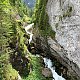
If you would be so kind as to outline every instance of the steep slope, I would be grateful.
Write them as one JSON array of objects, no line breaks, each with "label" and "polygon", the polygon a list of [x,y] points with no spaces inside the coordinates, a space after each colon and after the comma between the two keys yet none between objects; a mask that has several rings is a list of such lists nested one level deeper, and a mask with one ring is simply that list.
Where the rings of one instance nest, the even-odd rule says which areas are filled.
[{"label": "steep slope", "polygon": [[[63,47],[62,50],[63,48],[65,52],[60,53],[59,54],[62,58],[68,62],[68,63],[72,68],[78,75],[79,77],[80,75],[80,61],[79,56],[80,58],[80,53],[78,52],[80,52],[79,48],[80,48],[79,44],[80,46],[80,40],[79,42],[80,38],[80,35],[79,37],[80,33],[80,19],[79,15],[80,9],[80,3],[79,3],[80,1],[78,0],[73,1],[75,0],[64,0],[66,1],[62,0],[53,0],[55,1],[51,0],[48,0],[47,7],[47,12],[49,16],[49,20],[50,24],[52,27],[52,28],[56,33],[55,37],[57,38],[54,38],[58,41],[56,42]],[[55,46],[51,44],[50,40],[49,42],[51,45],[51,46]],[[52,39],[51,41],[53,42]],[[67,58],[69,59],[64,59]],[[69,60],[70,62],[67,61]],[[60,51],[61,51],[60,49],[59,53]],[[73,64],[74,63],[76,64]]]},{"label": "steep slope", "polygon": [[[36,8],[35,13],[36,19],[34,20],[36,28],[37,28],[38,34],[36,35],[35,33],[34,40],[35,42],[35,36],[37,37],[36,43],[41,45],[37,45],[42,49],[46,51],[43,52],[48,53],[48,55],[52,55],[62,64],[68,69],[67,74],[67,76],[71,77],[68,79],[71,80],[79,80],[80,78],[80,58],[79,60],[80,54],[79,46],[80,40],[79,42],[80,27],[79,29],[80,23],[79,24],[80,19],[79,14],[80,1],[78,0],[73,1],[75,0],[45,0],[43,4],[42,2],[43,2],[42,0],[38,0],[37,3],[37,10]],[[56,35],[55,36],[55,37],[52,36]],[[49,18],[47,17],[49,16]],[[48,22],[49,19],[49,23]],[[48,13],[48,16],[47,15]],[[53,32],[55,33],[52,33]]]},{"label": "steep slope", "polygon": [[[26,6],[20,1],[22,0],[0,0],[0,80],[18,80],[19,75],[17,69],[15,68],[14,67],[12,62],[15,62],[13,61],[18,62],[13,59],[17,57],[17,55],[20,55],[25,56],[23,55],[27,53],[27,48],[25,42],[26,41],[24,35],[26,35],[23,27],[22,26],[24,21],[25,23],[25,19],[28,16],[25,16],[27,14],[27,9],[23,7]],[[17,58],[19,62],[19,60],[18,58],[22,57],[21,56]],[[24,15],[25,17],[24,19]],[[12,56],[13,54],[13,58]]]}]

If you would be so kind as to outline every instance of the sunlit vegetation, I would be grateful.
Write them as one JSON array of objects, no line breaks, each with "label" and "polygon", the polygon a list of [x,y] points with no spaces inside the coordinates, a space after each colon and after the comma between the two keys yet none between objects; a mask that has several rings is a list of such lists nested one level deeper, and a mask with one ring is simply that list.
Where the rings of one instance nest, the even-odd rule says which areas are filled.
[{"label": "sunlit vegetation", "polygon": [[52,80],[52,79],[47,77],[46,79],[42,74],[42,70],[44,66],[42,63],[43,63],[43,61],[41,57],[37,57],[34,55],[29,54],[30,60],[29,58],[30,62],[29,66],[31,69],[31,70],[28,76],[29,77],[24,77],[23,80]]},{"label": "sunlit vegetation", "polygon": [[36,26],[39,28],[40,32],[43,36],[52,36],[50,37],[55,38],[55,32],[54,32],[49,24],[49,19],[48,15],[46,11],[46,5],[48,0],[37,0],[34,13],[33,18],[35,25]]},{"label": "sunlit vegetation", "polygon": [[[41,73],[41,72],[43,65],[39,62],[41,61],[40,58],[34,57],[36,56],[29,55],[29,53],[27,49],[28,41],[28,37],[29,37],[26,33],[23,26],[25,26],[33,21],[31,17],[32,17],[33,11],[33,10],[28,8],[25,3],[21,0],[0,0],[0,80],[18,80],[18,75],[20,75],[23,79],[24,80],[49,80],[45,78]],[[25,54],[26,55],[30,57],[29,59],[25,58]],[[40,28],[40,29],[44,30],[46,28],[42,28],[42,24]],[[40,20],[39,25],[41,22]],[[39,15],[42,16],[42,15],[43,14]],[[32,69],[32,71],[29,70]],[[40,18],[42,19],[41,16]],[[46,25],[45,23],[44,25]],[[46,15],[47,17],[47,14]]]},{"label": "sunlit vegetation", "polygon": [[[25,37],[24,36],[25,32],[22,26],[24,24],[22,24],[24,20],[24,16],[26,19],[28,13],[26,5],[22,2],[20,1],[22,0],[0,0],[0,80],[17,80],[18,74],[18,72],[13,68],[11,63],[10,62],[10,57],[11,55],[16,53],[16,52],[21,54],[23,57],[27,52],[27,48],[25,44],[24,45],[25,41]],[[27,21],[29,21],[25,19],[25,23]],[[26,14],[26,18],[25,16]]]}]

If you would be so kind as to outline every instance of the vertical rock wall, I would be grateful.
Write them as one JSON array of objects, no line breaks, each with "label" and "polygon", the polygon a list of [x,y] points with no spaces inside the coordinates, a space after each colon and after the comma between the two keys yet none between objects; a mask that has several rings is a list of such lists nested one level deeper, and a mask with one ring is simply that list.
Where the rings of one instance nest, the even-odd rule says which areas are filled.
[{"label": "vertical rock wall", "polygon": [[[72,62],[76,64],[76,66],[78,66],[77,68],[72,65],[72,69],[78,74],[79,77],[80,75],[80,71],[79,73],[80,69],[80,0],[48,0],[47,7],[46,11],[47,11],[49,18],[49,22],[52,27],[52,28],[56,33],[56,35],[55,36],[58,44],[61,45],[66,52],[66,54],[63,53],[58,55],[62,56],[65,61],[67,61],[64,57],[63,55],[65,55],[66,59],[67,58]],[[50,46],[54,46],[55,45],[51,44],[53,42],[54,44],[53,40],[49,39],[48,44],[49,42]],[[53,47],[52,47],[53,49],[55,48]]]}]

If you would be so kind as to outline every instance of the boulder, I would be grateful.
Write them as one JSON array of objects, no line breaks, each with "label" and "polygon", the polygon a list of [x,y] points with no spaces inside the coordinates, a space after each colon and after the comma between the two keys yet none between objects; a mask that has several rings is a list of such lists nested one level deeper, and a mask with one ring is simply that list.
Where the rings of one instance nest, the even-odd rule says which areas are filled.
[{"label": "boulder", "polygon": [[42,74],[46,77],[48,77],[52,78],[52,73],[50,69],[49,68],[45,68],[42,70]]}]

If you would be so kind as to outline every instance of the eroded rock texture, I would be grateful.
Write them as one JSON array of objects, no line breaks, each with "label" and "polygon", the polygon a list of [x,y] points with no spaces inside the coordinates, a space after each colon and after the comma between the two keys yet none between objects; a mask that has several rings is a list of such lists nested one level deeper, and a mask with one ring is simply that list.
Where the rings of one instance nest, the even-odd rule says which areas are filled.
[{"label": "eroded rock texture", "polygon": [[[49,22],[52,27],[52,28],[56,33],[56,42],[54,42],[54,40],[50,38],[49,37],[48,42],[50,45],[51,49],[53,49],[59,54],[57,55],[53,53],[53,54],[57,56],[59,55],[64,61],[65,62],[67,62],[68,66],[67,64],[68,69],[70,69],[70,71],[73,70],[72,72],[76,72],[74,73],[78,74],[76,75],[80,77],[80,0],[48,0],[46,11],[47,11],[49,18]],[[65,63],[63,64],[67,65]]]}]

